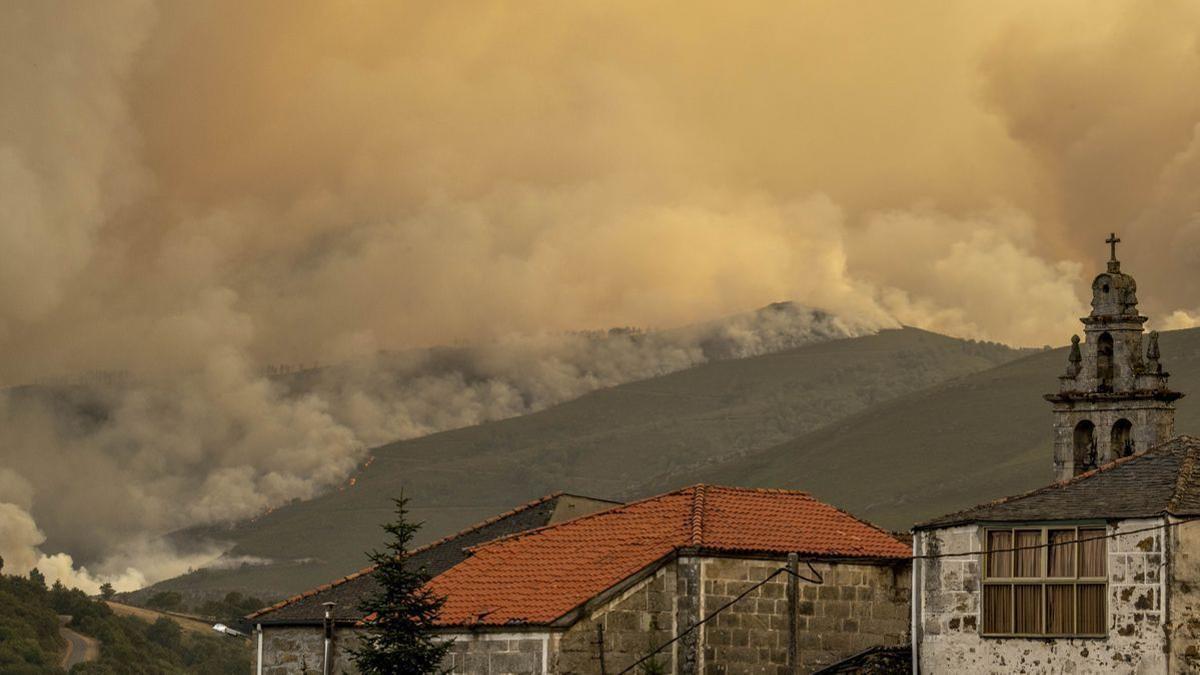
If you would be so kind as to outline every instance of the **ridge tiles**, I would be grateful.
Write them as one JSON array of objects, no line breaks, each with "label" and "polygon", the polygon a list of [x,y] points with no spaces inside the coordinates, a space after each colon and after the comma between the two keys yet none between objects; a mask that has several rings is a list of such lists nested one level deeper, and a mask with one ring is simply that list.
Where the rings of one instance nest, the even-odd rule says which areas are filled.
[{"label": "ridge tiles", "polygon": [[682,549],[698,549],[709,552],[746,552],[782,555],[792,552],[813,557],[885,559],[906,559],[911,551],[887,533],[802,492],[696,485],[563,522],[510,535],[472,548],[470,557],[430,582],[431,591],[447,597],[440,622],[447,625],[475,625],[548,624],[631,576]]}]

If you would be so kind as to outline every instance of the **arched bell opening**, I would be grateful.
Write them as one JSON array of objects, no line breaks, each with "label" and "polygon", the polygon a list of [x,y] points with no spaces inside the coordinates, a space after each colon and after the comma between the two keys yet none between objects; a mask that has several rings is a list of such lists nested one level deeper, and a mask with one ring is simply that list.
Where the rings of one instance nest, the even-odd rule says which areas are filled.
[{"label": "arched bell opening", "polygon": [[1115,423],[1111,431],[1111,451],[1114,457],[1124,457],[1131,456],[1135,451],[1135,446],[1132,437],[1132,424],[1129,420],[1122,418]]},{"label": "arched bell opening", "polygon": [[1096,427],[1090,420],[1083,420],[1077,424],[1074,430],[1074,461],[1075,475],[1097,467],[1097,450],[1094,432]]},{"label": "arched bell opening", "polygon": [[1103,392],[1113,391],[1114,369],[1114,345],[1112,335],[1106,332],[1100,335],[1097,345],[1096,368],[1097,390]]}]

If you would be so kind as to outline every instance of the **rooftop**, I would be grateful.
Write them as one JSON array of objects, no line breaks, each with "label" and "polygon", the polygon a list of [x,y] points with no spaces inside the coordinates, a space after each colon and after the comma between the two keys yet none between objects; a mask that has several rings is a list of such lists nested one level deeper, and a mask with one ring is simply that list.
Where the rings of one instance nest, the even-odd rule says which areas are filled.
[{"label": "rooftop", "polygon": [[1013,522],[1151,517],[1167,514],[1182,516],[1200,515],[1200,439],[1187,436],[1179,436],[1143,453],[1115,460],[1096,469],[1024,494],[1008,497],[920,523],[914,529],[928,529],[977,522]]},{"label": "rooftop", "polygon": [[[417,567],[424,567],[431,576],[441,574],[466,558],[468,548],[497,538],[559,522],[620,503],[558,492],[542,497],[412,551],[411,559]],[[325,601],[337,603],[333,610],[334,619],[343,622],[357,622],[363,615],[357,608],[361,601],[379,589],[373,577],[374,566],[369,566],[344,577],[284,600],[247,616],[247,621],[266,624],[319,624],[323,621]]]},{"label": "rooftop", "polygon": [[550,624],[617,584],[678,551],[688,549],[703,553],[782,554],[793,552],[809,557],[891,560],[907,559],[911,550],[884,531],[801,492],[748,489],[697,485],[557,524],[509,536],[472,549],[470,557],[431,581],[432,590],[447,597],[440,621],[447,625],[475,625]]}]

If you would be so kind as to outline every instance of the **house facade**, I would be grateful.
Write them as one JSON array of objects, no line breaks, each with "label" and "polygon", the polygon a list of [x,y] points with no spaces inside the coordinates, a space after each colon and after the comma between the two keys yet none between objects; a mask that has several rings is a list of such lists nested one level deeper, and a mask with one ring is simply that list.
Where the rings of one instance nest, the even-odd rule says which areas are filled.
[{"label": "house facade", "polygon": [[1200,521],[1200,440],[1182,436],[1147,452],[1118,460],[1064,482],[919,525],[914,535],[914,660],[922,673],[979,672],[1074,673],[1200,673]]},{"label": "house facade", "polygon": [[[904,644],[908,638],[910,589],[909,549],[889,534],[800,492],[742,489],[700,485],[469,546],[462,559],[433,578],[430,588],[447,598],[440,621],[442,637],[455,641],[445,664],[449,672],[476,675],[507,673],[619,673],[646,657],[672,674],[810,672],[875,646]],[[284,623],[301,601],[311,613],[348,584],[342,582],[250,617],[264,635],[263,673],[321,672],[323,633]],[[346,655],[362,634],[363,626],[352,613],[334,624],[331,647],[333,672],[354,672]]]},{"label": "house facade", "polygon": [[1092,313],[1082,319],[1087,341],[1073,337],[1066,372],[1059,379],[1059,391],[1044,397],[1053,404],[1055,483],[1028,493],[1002,499],[920,524],[914,529],[913,664],[920,673],[1171,673],[1200,672],[1200,521],[1200,441],[1189,437],[1174,437],[1174,402],[1183,395],[1168,389],[1156,333],[1145,337],[1133,278],[1121,272],[1114,235],[1108,239],[1114,250],[1107,269],[1093,281]]}]

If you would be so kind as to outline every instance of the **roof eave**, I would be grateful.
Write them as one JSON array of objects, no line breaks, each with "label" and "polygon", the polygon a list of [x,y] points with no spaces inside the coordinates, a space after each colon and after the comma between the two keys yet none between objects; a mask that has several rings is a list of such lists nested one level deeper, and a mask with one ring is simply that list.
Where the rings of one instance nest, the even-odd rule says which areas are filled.
[{"label": "roof eave", "polygon": [[971,518],[935,523],[925,523],[913,526],[913,531],[926,531],[951,528],[966,525],[989,525],[1023,523],[1057,523],[1087,521],[1091,520],[1108,522],[1123,520],[1157,518],[1167,516],[1182,518],[1194,518],[1200,516],[1200,511],[1180,511],[1168,509],[1160,509],[1155,511],[1117,514],[1100,514],[1084,518],[1061,517],[991,518]]}]

